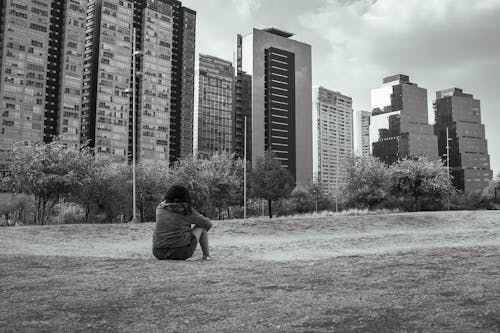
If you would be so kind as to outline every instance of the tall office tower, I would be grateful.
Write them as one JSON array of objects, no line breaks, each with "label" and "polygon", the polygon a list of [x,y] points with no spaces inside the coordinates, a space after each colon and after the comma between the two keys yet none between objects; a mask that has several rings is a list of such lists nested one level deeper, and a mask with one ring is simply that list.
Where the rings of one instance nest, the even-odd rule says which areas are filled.
[{"label": "tall office tower", "polygon": [[156,2],[161,1],[172,5],[173,23],[173,41],[171,51],[172,66],[171,77],[171,106],[170,129],[170,162],[173,162],[182,157],[185,157],[193,153],[194,91],[195,59],[196,12],[188,8],[182,6],[181,2],[174,0],[156,0]]},{"label": "tall office tower", "polygon": [[437,159],[437,139],[432,126],[428,123],[427,90],[409,82],[409,76],[398,74],[383,79],[383,86],[371,92],[372,113],[370,127],[370,137],[372,154],[389,164],[404,158],[420,156],[426,156],[431,159]]},{"label": "tall office tower", "polygon": [[194,152],[195,156],[204,157],[219,151],[232,152],[233,148],[233,103],[234,81],[234,69],[231,62],[212,56],[200,54],[197,68],[195,85],[196,89],[195,100],[194,143]]},{"label": "tall office tower", "polygon": [[[492,177],[492,171],[490,167],[490,159],[487,148],[487,141],[485,138],[485,128],[481,121],[480,101],[474,98],[472,94],[463,93],[463,90],[458,88],[452,88],[437,92],[434,105],[436,125],[435,123],[435,130],[438,137],[438,147],[440,156],[446,156],[446,129],[448,128],[449,138],[450,167],[455,187],[467,193],[481,191],[487,186]],[[442,158],[446,161],[446,157]]]},{"label": "tall office tower", "polygon": [[234,145],[233,150],[235,153],[236,157],[243,159],[245,155],[245,116],[246,118],[247,131],[246,136],[246,153],[247,161],[251,161],[251,101],[252,77],[242,70],[242,36],[238,34],[237,37],[237,63],[235,83],[233,108],[234,106],[233,119],[234,136],[233,141]]},{"label": "tall office tower", "polygon": [[[144,54],[136,60],[136,71],[141,74],[137,79],[136,121],[137,155],[137,160],[144,164],[155,164],[159,163],[168,164],[170,156],[169,151],[170,110],[171,100],[173,25],[173,6],[166,1],[135,1],[135,20],[137,48]],[[132,129],[129,125],[129,152],[132,147]],[[132,118],[128,124],[132,124]]]},{"label": "tall office tower", "polygon": [[[192,140],[192,100],[193,78],[189,80],[190,74],[194,76],[194,44],[190,44],[191,38],[194,42],[194,12],[181,6],[180,2],[172,0],[91,0],[89,3],[87,21],[86,60],[83,105],[82,141],[88,140],[95,147],[97,156],[119,162],[131,160],[133,125],[136,130],[136,161],[147,164],[167,163],[172,160],[172,156],[179,157],[181,145],[192,147],[192,142],[184,143],[185,140]],[[133,106],[130,97],[126,92],[133,88],[132,71],[133,28],[136,29],[136,50],[143,51],[135,57],[136,83],[135,88],[136,98],[135,125],[132,121]],[[188,65],[192,57],[193,66]],[[186,132],[184,126],[191,130]]]},{"label": "tall office tower", "polygon": [[313,88],[313,109],[312,120],[313,146],[313,178],[315,183],[319,184],[329,193],[338,195],[341,186],[345,177],[345,165],[348,157],[352,156],[353,151],[352,130],[353,123],[352,110],[352,98],[320,86]]},{"label": "tall office tower", "polygon": [[128,154],[130,99],[125,90],[130,87],[132,55],[132,32],[134,9],[133,2],[125,0],[89,0],[86,30],[86,41],[84,75],[84,86],[82,100],[82,141],[89,141],[90,145],[95,148],[96,158],[103,158],[115,162],[127,162]]},{"label": "tall office tower", "polygon": [[369,133],[370,129],[370,124],[371,112],[365,111],[357,111],[354,113],[353,130],[353,137],[354,155],[359,156],[370,156],[370,137]]},{"label": "tall office tower", "polygon": [[242,70],[252,76],[251,127],[252,147],[251,151],[253,161],[262,156],[266,150],[271,150],[275,153],[275,157],[291,174],[299,184],[309,184],[312,179],[312,121],[311,102],[312,98],[311,59],[311,46],[307,44],[291,39],[292,34],[273,28],[263,30],[253,29],[252,34],[242,37],[241,58]]},{"label": "tall office tower", "polygon": [[86,0],[54,0],[48,1],[32,0],[14,1],[2,1],[0,8],[0,108],[1,112],[0,135],[0,173],[5,174],[9,169],[9,152],[14,144],[21,141],[38,142],[51,141],[54,136],[62,135],[62,141],[69,145],[76,145],[80,142],[74,138],[79,137],[80,105],[78,97],[81,93],[81,72],[84,48],[82,27],[85,17]]}]

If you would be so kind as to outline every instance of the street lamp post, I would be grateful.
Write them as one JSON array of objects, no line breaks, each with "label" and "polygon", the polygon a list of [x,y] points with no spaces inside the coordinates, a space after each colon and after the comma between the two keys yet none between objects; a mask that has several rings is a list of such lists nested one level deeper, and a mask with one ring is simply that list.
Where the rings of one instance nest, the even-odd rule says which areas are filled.
[{"label": "street lamp post", "polygon": [[247,217],[247,117],[245,114],[244,121],[244,219],[248,218]]},{"label": "street lamp post", "polygon": [[136,81],[137,77],[136,66],[136,58],[143,55],[142,51],[136,49],[136,28],[133,28],[133,37],[132,44],[133,48],[132,57],[132,87],[125,90],[126,94],[132,94],[132,183],[133,187],[132,191],[133,197],[133,211],[132,222],[137,222],[136,188]]},{"label": "street lamp post", "polygon": [[[446,151],[447,165],[448,177],[448,181],[449,185],[451,183],[450,172],[450,144],[451,138],[449,138],[449,129],[450,128],[446,127]],[[447,209],[449,212],[450,208],[450,194],[448,194],[447,199]]]}]

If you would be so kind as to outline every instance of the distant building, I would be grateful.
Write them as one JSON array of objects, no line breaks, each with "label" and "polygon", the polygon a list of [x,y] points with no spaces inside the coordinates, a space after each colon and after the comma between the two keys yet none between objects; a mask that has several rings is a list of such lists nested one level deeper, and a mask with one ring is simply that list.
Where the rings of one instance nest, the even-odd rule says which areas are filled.
[{"label": "distant building", "polygon": [[482,191],[488,184],[492,177],[492,171],[490,167],[490,156],[488,155],[487,142],[485,135],[485,128],[481,121],[481,116],[480,101],[474,98],[472,94],[463,93],[463,90],[458,88],[452,88],[436,92],[436,100],[434,104],[435,114],[435,128],[438,139],[439,156],[443,156],[443,160],[446,160],[446,128],[449,132],[450,166],[453,177],[453,184],[459,189],[467,193]]},{"label": "distant building", "polygon": [[319,184],[330,193],[337,195],[344,180],[345,176],[345,169],[347,158],[352,156],[353,152],[352,129],[352,98],[322,87],[313,87],[313,113],[312,117],[313,147],[313,178],[315,183]]},{"label": "distant building", "polygon": [[273,28],[260,30],[255,28],[250,35],[242,37],[241,46],[241,52],[238,56],[242,71],[250,75],[252,80],[251,91],[252,96],[251,105],[251,148],[252,162],[264,155],[265,150],[272,150],[275,154],[275,158],[280,161],[283,166],[287,168],[298,183],[307,185],[312,179],[312,162],[311,91],[312,84],[311,71],[311,46],[307,44],[291,39],[292,34]]},{"label": "distant building", "polygon": [[21,142],[51,142],[55,136],[61,136],[61,141],[71,147],[78,146],[80,142],[80,113],[82,82],[82,74],[84,61],[86,8],[87,0],[56,0],[50,1],[24,0],[22,1],[2,1],[0,7],[0,176],[9,172],[9,154],[14,144]]},{"label": "distant building", "polygon": [[207,55],[200,54],[196,74],[196,85],[195,122],[194,147],[195,155],[201,157],[212,154],[219,151],[224,151],[229,153],[233,151],[233,124],[234,120],[233,111],[234,75],[234,69],[230,61]]},{"label": "distant building", "polygon": [[[167,164],[192,153],[194,97],[194,35],[196,13],[174,0],[89,0],[86,33],[86,44],[82,114],[82,142],[88,141],[95,149],[97,157],[119,162],[130,160],[132,151],[132,100],[125,91],[132,88],[132,69],[134,65],[137,73],[136,92],[136,161],[147,164]],[[142,56],[136,57],[136,63],[132,64],[133,36],[133,28],[137,29],[136,40],[136,49],[142,51]]]},{"label": "distant building", "polygon": [[353,132],[353,137],[354,155],[359,156],[370,156],[370,126],[371,112],[365,111],[354,111]]},{"label": "distant building", "polygon": [[251,120],[252,78],[251,76],[242,70],[242,36],[237,34],[237,63],[235,83],[233,108],[234,106],[234,118],[233,131],[234,135],[233,144],[233,150],[236,156],[243,159],[244,157],[244,148],[245,140],[244,135],[245,115],[247,118],[247,153],[247,161],[251,161]]},{"label": "distant building", "polygon": [[437,139],[432,126],[428,123],[427,90],[409,81],[409,76],[398,74],[383,79],[383,86],[371,92],[372,113],[370,127],[370,137],[372,154],[388,164],[393,163],[404,158],[420,156],[425,156],[431,159],[438,159]]}]

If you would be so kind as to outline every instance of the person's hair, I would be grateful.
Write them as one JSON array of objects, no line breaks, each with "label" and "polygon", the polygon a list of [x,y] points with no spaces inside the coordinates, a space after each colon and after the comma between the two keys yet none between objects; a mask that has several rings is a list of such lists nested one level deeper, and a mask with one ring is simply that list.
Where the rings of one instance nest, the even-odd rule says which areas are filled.
[{"label": "person's hair", "polygon": [[192,205],[190,195],[188,189],[183,186],[177,185],[173,185],[175,186],[170,187],[165,196],[164,200],[168,203],[185,203],[186,208],[185,213],[185,215],[190,214],[191,214],[191,209]]}]

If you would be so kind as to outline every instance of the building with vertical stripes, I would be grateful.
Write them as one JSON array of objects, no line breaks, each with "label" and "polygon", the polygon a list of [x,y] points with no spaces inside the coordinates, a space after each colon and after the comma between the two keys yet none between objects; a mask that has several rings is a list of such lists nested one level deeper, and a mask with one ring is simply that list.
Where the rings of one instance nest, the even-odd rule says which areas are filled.
[{"label": "building with vertical stripes", "polygon": [[240,59],[243,71],[252,76],[251,96],[251,147],[252,161],[263,156],[265,151],[272,150],[276,158],[291,174],[299,184],[309,184],[312,180],[312,121],[311,102],[312,98],[311,59],[311,46],[307,44],[292,39],[293,34],[274,28],[267,29],[253,29],[252,33],[242,37],[241,52]]}]

